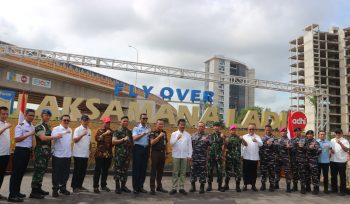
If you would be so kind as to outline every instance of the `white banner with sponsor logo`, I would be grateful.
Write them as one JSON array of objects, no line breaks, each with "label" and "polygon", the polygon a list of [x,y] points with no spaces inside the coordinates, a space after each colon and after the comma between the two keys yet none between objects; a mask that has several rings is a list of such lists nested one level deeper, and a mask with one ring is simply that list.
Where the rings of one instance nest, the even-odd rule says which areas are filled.
[{"label": "white banner with sponsor logo", "polygon": [[32,79],[32,83],[33,85],[47,88],[51,88],[51,81],[37,78],[33,77]]},{"label": "white banner with sponsor logo", "polygon": [[21,83],[28,84],[29,84],[29,78],[30,80],[29,76],[15,73],[13,72],[7,72],[7,80]]}]

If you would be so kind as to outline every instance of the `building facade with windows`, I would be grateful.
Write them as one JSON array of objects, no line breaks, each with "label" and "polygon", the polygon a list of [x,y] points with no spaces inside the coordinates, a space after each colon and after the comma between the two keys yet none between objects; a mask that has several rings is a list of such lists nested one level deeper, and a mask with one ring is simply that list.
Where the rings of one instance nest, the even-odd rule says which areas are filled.
[{"label": "building facade with windows", "polygon": [[[228,109],[236,109],[237,114],[241,109],[248,107],[253,107],[255,100],[255,95],[254,88],[234,85],[226,84],[220,84],[212,82],[205,82],[205,90],[209,91],[213,91],[215,94],[213,104],[215,106],[217,106],[220,119],[225,120],[226,118],[226,113]],[[246,77],[251,79],[255,78],[255,69],[249,69],[247,65],[237,60],[228,58],[220,55],[216,55],[205,61],[205,71],[208,72],[225,75],[230,75]]]},{"label": "building facade with windows", "polygon": [[[349,112],[350,106],[350,34],[350,28],[343,29],[336,27],[329,28],[329,31],[321,31],[318,24],[313,24],[304,28],[304,34],[294,39],[289,42],[290,62],[290,82],[297,85],[320,87],[328,90],[329,94],[329,118],[330,130],[333,131],[337,128],[342,128],[345,133],[349,133],[350,126],[349,125],[350,116]],[[302,111],[306,114],[308,121],[307,129],[313,129],[315,122],[315,113],[316,115],[315,101],[312,97],[299,94],[291,94],[291,109],[295,111]]]}]

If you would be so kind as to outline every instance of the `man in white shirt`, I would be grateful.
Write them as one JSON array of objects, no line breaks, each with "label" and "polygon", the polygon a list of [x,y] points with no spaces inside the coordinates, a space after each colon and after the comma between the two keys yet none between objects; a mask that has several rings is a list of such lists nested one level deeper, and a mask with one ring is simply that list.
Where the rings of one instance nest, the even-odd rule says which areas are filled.
[{"label": "man in white shirt", "polygon": [[343,131],[339,128],[335,130],[336,137],[331,140],[331,157],[330,159],[331,177],[332,192],[337,194],[338,190],[337,181],[338,173],[340,177],[340,194],[338,195],[344,196],[346,192],[346,164],[348,160],[349,141],[342,137]]},{"label": "man in white shirt", "polygon": [[[11,124],[7,122],[9,111],[7,107],[1,106],[0,109],[0,190],[2,185],[6,170],[10,155],[10,129],[12,125]],[[0,196],[0,200],[4,200],[7,198],[1,195]]]},{"label": "man in white shirt", "polygon": [[31,154],[32,142],[32,137],[35,133],[35,128],[32,123],[34,119],[35,115],[35,111],[32,109],[27,109],[25,112],[25,120],[21,123],[16,126],[15,131],[15,137],[16,147],[14,152],[13,161],[13,169],[10,180],[10,184],[9,188],[10,192],[8,199],[9,202],[23,202],[23,198],[27,195],[20,193],[21,184],[23,177],[27,168],[28,163],[30,159]]},{"label": "man in white shirt", "polygon": [[173,164],[172,181],[172,190],[168,194],[173,195],[177,193],[177,189],[179,186],[179,192],[184,195],[188,195],[184,189],[184,183],[187,165],[188,160],[190,160],[192,156],[192,144],[191,137],[189,133],[185,131],[186,122],[185,119],[179,119],[178,122],[178,131],[172,133],[170,141],[170,143],[172,146],[172,160]]},{"label": "man in white shirt", "polygon": [[87,189],[82,186],[86,173],[88,161],[90,153],[91,139],[91,131],[89,127],[88,127],[90,119],[87,115],[82,115],[80,120],[81,124],[80,126],[75,129],[73,137],[74,145],[73,149],[74,167],[73,175],[72,179],[71,186],[73,189],[73,193],[79,193],[79,191],[87,191]]},{"label": "man in white shirt", "polygon": [[62,138],[55,140],[54,145],[52,156],[52,180],[53,188],[52,197],[59,197],[58,191],[59,189],[61,194],[66,195],[70,195],[70,192],[66,189],[66,185],[69,178],[70,167],[71,155],[72,131],[69,127],[70,117],[69,115],[62,115],[60,119],[60,125],[53,128],[52,135],[54,137],[60,134],[62,135]]},{"label": "man in white shirt", "polygon": [[247,191],[247,185],[250,184],[252,185],[252,189],[253,191],[257,191],[257,189],[255,185],[257,176],[257,166],[259,159],[260,161],[259,154],[259,149],[263,144],[261,139],[259,135],[255,135],[256,125],[252,123],[248,125],[248,134],[244,135],[243,139],[245,142],[242,149],[243,165],[243,174],[244,186],[243,191]]}]

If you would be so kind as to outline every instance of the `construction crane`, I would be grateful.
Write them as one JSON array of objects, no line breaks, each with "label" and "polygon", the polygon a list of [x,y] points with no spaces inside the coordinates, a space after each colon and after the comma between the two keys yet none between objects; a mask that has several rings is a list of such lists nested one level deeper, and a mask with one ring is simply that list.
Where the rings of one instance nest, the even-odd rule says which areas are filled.
[{"label": "construction crane", "polygon": [[302,94],[306,96],[313,96],[317,97],[315,129],[316,131],[323,130],[329,131],[329,103],[328,90],[317,87],[313,87],[303,86],[286,83],[255,79],[250,79],[245,77],[239,76],[219,74],[201,71],[165,66],[142,63],[105,58],[83,55],[68,53],[51,51],[36,49],[26,48],[5,44],[0,44],[0,55],[9,55],[37,60],[59,62],[98,68],[104,68],[108,69],[156,75],[192,80],[225,84],[229,84],[276,91]]}]

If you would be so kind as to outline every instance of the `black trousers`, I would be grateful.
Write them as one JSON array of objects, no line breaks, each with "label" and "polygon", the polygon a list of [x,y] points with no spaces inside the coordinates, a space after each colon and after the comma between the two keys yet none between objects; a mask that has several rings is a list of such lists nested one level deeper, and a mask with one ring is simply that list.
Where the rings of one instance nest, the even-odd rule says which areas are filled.
[{"label": "black trousers", "polygon": [[147,146],[145,147],[141,145],[136,145],[138,144],[134,145],[133,154],[132,176],[132,178],[133,190],[139,191],[143,186],[145,181],[146,175],[147,166],[149,153],[149,149]]},{"label": "black trousers", "polygon": [[330,162],[331,174],[331,179],[332,191],[334,192],[338,192],[338,186],[337,177],[339,173],[340,179],[340,192],[342,192],[346,193],[346,163],[332,162]]},{"label": "black trousers", "polygon": [[330,164],[328,163],[318,163],[319,175],[319,179],[320,181],[321,171],[324,179],[324,189],[327,190],[328,190],[328,186],[329,182],[328,183],[329,172],[329,168]]},{"label": "black trousers", "polygon": [[255,186],[256,181],[257,177],[257,167],[258,161],[252,160],[247,160],[243,159],[243,177],[244,185],[252,184],[250,185]]},{"label": "black trousers", "polygon": [[162,183],[161,182],[163,174],[165,162],[166,157],[165,156],[165,152],[164,150],[160,151],[153,150],[151,154],[151,171],[150,182],[150,186],[151,190],[155,190],[155,179],[157,182],[157,188],[161,188],[162,187]]},{"label": "black trousers", "polygon": [[10,193],[9,197],[17,197],[20,192],[21,185],[23,177],[27,168],[31,153],[31,148],[20,147],[16,147],[14,152],[13,161],[13,169],[12,174],[10,180],[10,188],[9,186]]},{"label": "black trousers", "polygon": [[62,190],[66,190],[66,185],[69,178],[71,158],[61,158],[53,156],[52,157],[52,181],[53,187],[51,188],[55,191]]},{"label": "black trousers", "polygon": [[71,186],[73,189],[82,187],[86,173],[87,170],[88,158],[78,157],[74,157],[74,166],[73,175],[72,179]]},{"label": "black trousers", "polygon": [[93,186],[94,188],[98,188],[99,186],[99,182],[101,176],[101,186],[102,188],[107,186],[107,182],[108,170],[111,164],[111,158],[102,158],[98,157],[94,159],[96,164],[94,171],[93,180]]},{"label": "black trousers", "polygon": [[10,156],[8,155],[2,155],[4,156],[0,156],[0,190],[1,188],[5,174],[8,163]]}]

